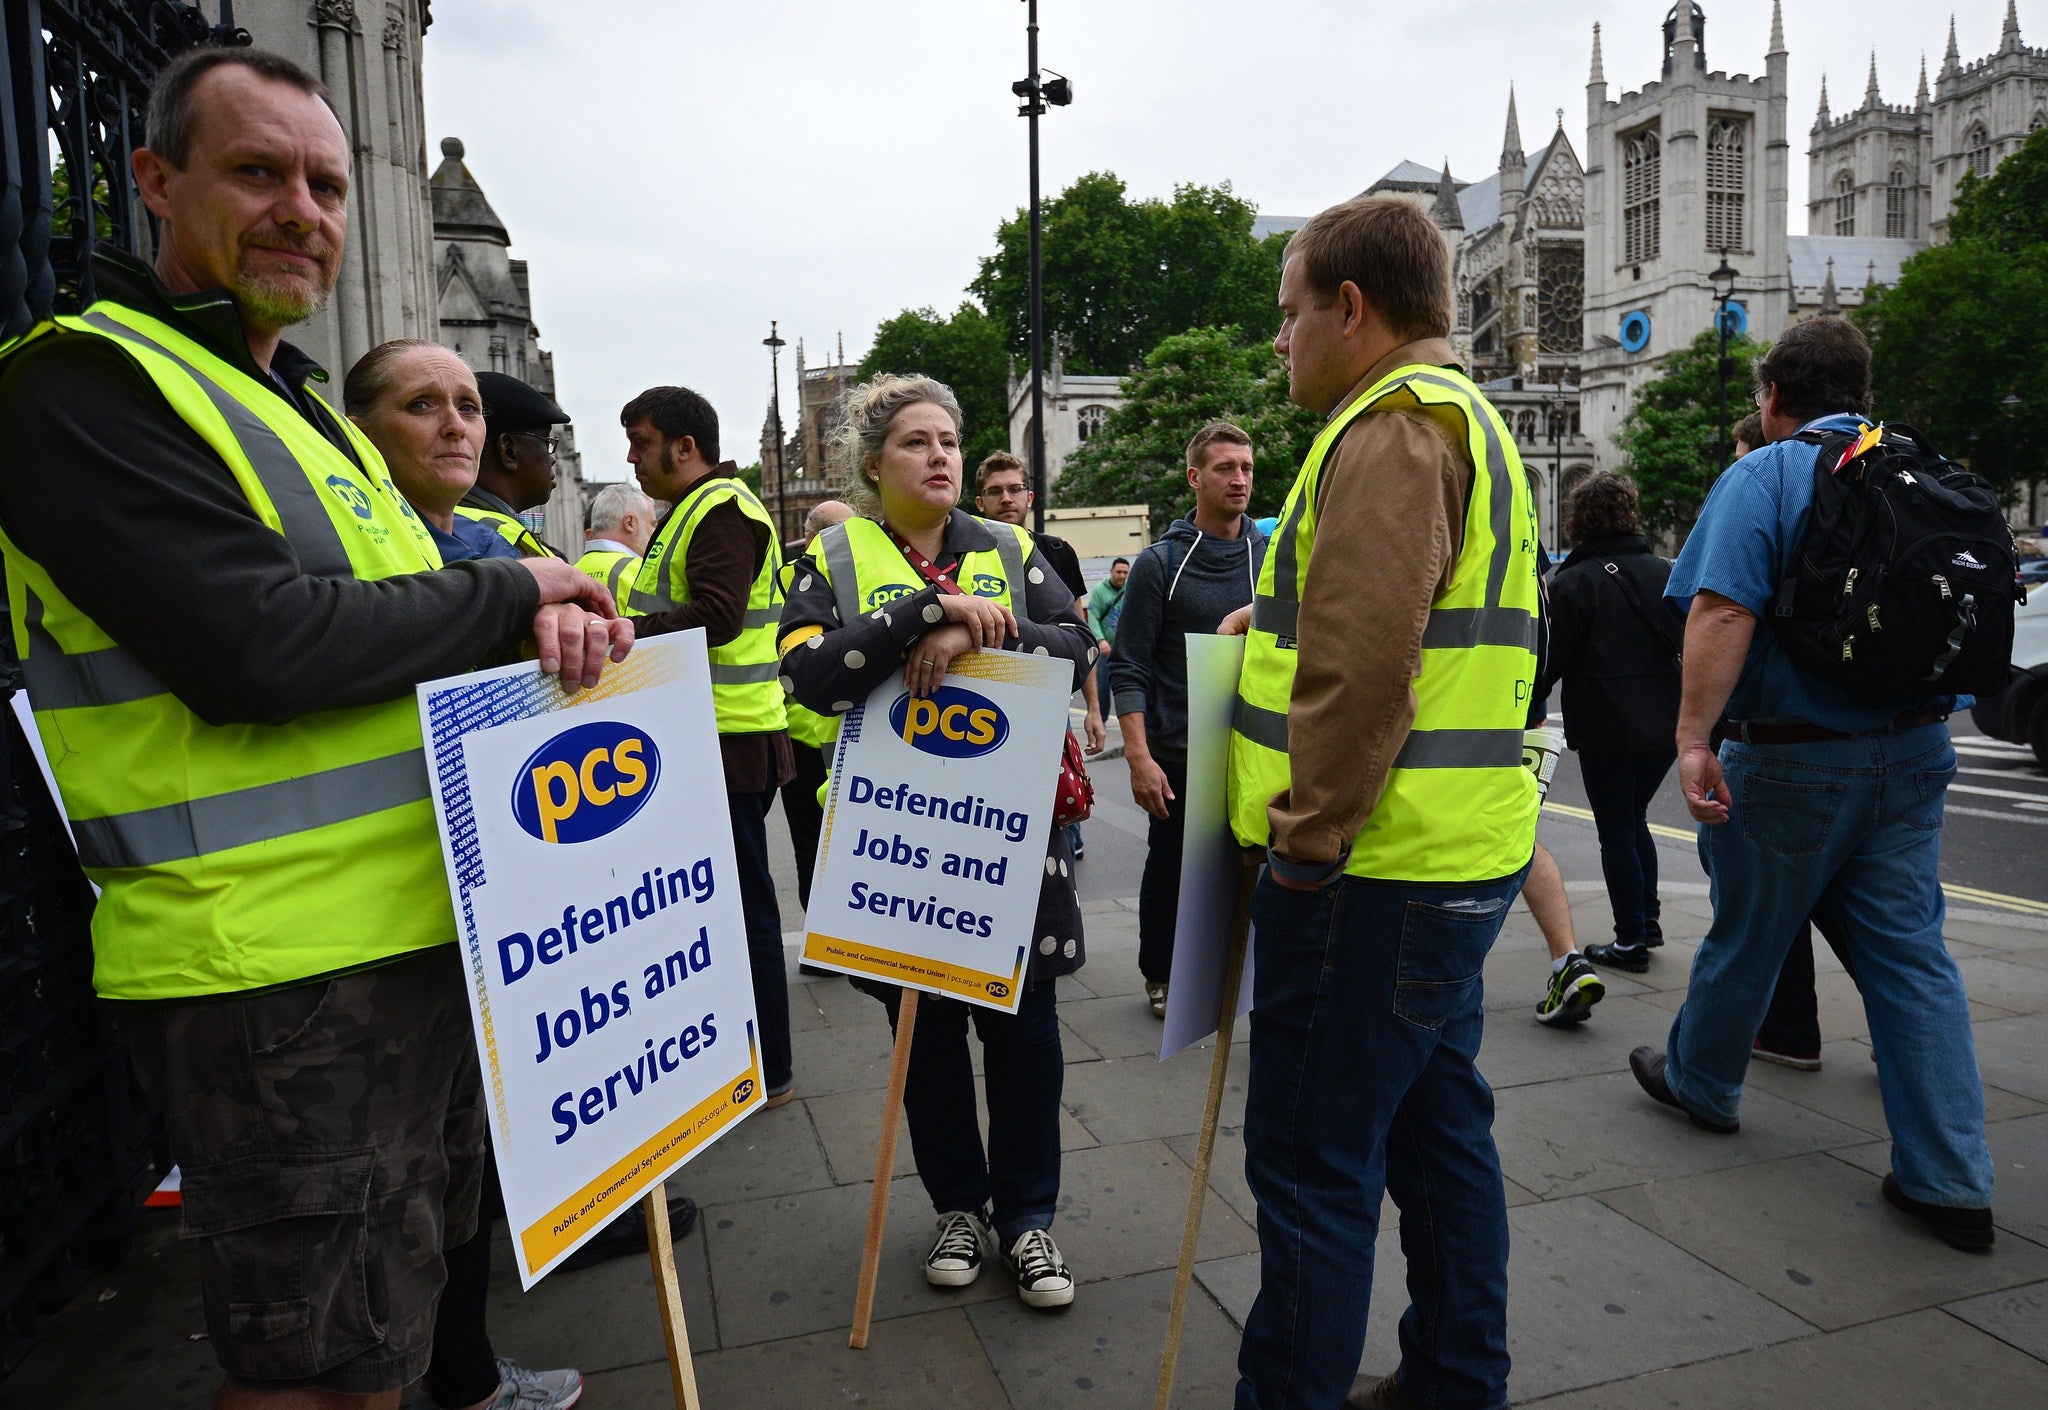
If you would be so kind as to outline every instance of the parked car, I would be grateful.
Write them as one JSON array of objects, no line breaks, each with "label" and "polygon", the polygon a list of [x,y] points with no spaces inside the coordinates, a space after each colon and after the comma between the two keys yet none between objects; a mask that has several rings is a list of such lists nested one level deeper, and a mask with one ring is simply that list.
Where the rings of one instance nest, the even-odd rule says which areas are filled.
[{"label": "parked car", "polygon": [[2041,767],[2048,770],[2048,588],[2031,592],[2028,600],[2016,609],[2011,683],[2000,693],[1979,699],[1970,715],[1981,732],[1998,739],[2029,745]]},{"label": "parked car", "polygon": [[2048,582],[2048,557],[2024,560],[2018,564],[2017,576],[2021,582],[2031,585]]}]

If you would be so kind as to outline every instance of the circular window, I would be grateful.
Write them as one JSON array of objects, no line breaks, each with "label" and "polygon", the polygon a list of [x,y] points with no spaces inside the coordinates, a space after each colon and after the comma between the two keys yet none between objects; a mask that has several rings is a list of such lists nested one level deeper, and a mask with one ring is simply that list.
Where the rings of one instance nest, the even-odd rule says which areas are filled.
[{"label": "circular window", "polygon": [[1625,314],[1620,321],[1619,340],[1624,350],[1632,353],[1642,351],[1649,344],[1652,328],[1651,319],[1647,311],[1637,310]]}]

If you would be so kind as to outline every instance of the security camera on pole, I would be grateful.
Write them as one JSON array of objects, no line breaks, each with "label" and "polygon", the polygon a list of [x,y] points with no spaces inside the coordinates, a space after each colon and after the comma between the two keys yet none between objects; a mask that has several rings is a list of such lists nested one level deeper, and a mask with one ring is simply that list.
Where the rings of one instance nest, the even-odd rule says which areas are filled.
[{"label": "security camera on pole", "polygon": [[1042,222],[1039,183],[1038,117],[1050,106],[1068,106],[1072,100],[1071,80],[1056,73],[1046,82],[1038,64],[1036,0],[1027,0],[1027,76],[1011,85],[1011,92],[1024,101],[1018,110],[1029,122],[1029,254],[1031,387],[1030,460],[1033,495],[1033,533],[1043,532],[1047,490],[1043,423],[1043,323]]}]

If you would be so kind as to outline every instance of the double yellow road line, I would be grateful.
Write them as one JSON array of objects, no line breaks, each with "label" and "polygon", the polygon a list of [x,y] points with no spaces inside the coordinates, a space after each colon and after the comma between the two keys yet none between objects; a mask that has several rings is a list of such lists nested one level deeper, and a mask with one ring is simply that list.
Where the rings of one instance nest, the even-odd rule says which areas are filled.
[{"label": "double yellow road line", "polygon": [[[1996,908],[2020,914],[2048,919],[2048,901],[2013,896],[1951,883],[1944,883],[1944,891],[1952,902],[1963,905]],[[1594,816],[1590,809],[1558,802],[1545,802],[1544,808],[1546,812],[1586,822],[1593,822]],[[1651,822],[1648,826],[1653,835],[1688,844],[1694,843],[1696,839],[1694,832]]]}]

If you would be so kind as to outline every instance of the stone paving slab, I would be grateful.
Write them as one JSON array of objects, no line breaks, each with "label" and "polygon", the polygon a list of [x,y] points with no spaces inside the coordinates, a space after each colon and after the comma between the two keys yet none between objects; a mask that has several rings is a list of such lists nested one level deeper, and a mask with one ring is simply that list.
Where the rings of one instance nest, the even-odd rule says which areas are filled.
[{"label": "stone paving slab", "polygon": [[[489,1330],[500,1354],[514,1348],[524,1364],[544,1368],[574,1366],[589,1374],[665,1359],[666,1347],[650,1263],[645,1256],[617,1258],[587,1269],[550,1274],[529,1293],[521,1293],[509,1238],[501,1224],[494,1242]],[[695,1228],[673,1245],[692,1354],[710,1352],[720,1343],[704,1234]],[[621,1218],[642,1218],[637,1210]]]},{"label": "stone paving slab", "polygon": [[1693,1127],[1680,1112],[1653,1103],[1626,1072],[1513,1088],[1497,1093],[1495,1133],[1504,1173],[1545,1199],[1617,1188],[1862,1142],[1867,1134],[1760,1091],[1746,1094],[1739,1135],[1720,1136]]},{"label": "stone paving slab", "polygon": [[2014,962],[2006,958],[1975,957],[1960,960],[1958,964],[1968,993],[1988,1004],[2014,1013],[2033,1014],[2048,1012],[2048,969]]},{"label": "stone paving slab", "polygon": [[1935,1407],[2015,1407],[2048,1403],[2048,1366],[1942,1312],[1929,1310],[1534,1402],[1545,1410],[1747,1410],[1751,1407],[1796,1406],[1823,1407],[1854,1406],[1858,1410],[1931,1410]]},{"label": "stone paving slab", "polygon": [[1671,1025],[1671,1014],[1634,997],[1609,995],[1593,1008],[1591,1017],[1581,1024],[1553,1029],[1535,1021],[1533,1005],[1487,1016],[1478,1062],[1482,1073],[1495,1091],[1593,1074],[1627,1072],[1630,1049],[1645,1043],[1662,1049]]},{"label": "stone paving slab", "polygon": [[[676,1174],[677,1188],[705,1206],[806,1191],[833,1183],[820,1139],[801,1102],[773,1109],[757,1109],[708,1151]],[[880,1098],[875,1097],[873,1124],[879,1125]]]},{"label": "stone paving slab", "polygon": [[[1163,1063],[1144,1057],[1069,1065],[1062,1102],[1098,1140],[1147,1140],[1198,1131],[1204,1110],[1210,1071],[1209,1046],[1205,1043]],[[1226,1126],[1242,1126],[1245,1094],[1245,1064],[1233,1062],[1226,1081],[1219,1123]]]},{"label": "stone paving slab", "polygon": [[2022,1351],[2048,1362],[2048,1282],[2041,1282],[1948,1304],[1944,1310]]},{"label": "stone paving slab", "polygon": [[1954,1251],[1883,1201],[1873,1175],[1823,1154],[1811,1154],[1604,1192],[1601,1201],[1638,1224],[1735,1277],[1815,1325],[1830,1330],[2048,1278],[2048,1250],[2019,1238],[2003,1237],[1989,1256]]},{"label": "stone paving slab", "polygon": [[[2001,1230],[2048,1247],[2048,1114],[1989,1124],[1987,1134],[1994,1165],[1993,1222]],[[1888,1140],[1834,1151],[1832,1155],[1880,1178],[1891,1169],[1891,1145]]]},{"label": "stone paving slab", "polygon": [[1980,1022],[1973,1029],[1980,1072],[1987,1083],[2038,1101],[2048,1102],[2048,1015],[2033,1015],[1996,1022]]}]

